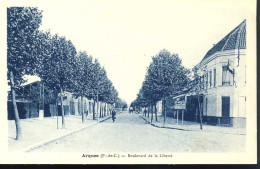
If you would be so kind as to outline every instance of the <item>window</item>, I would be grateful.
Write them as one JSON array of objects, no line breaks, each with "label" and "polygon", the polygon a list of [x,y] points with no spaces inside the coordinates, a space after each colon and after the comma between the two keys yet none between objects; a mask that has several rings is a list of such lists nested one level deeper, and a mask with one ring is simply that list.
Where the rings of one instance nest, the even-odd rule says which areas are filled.
[{"label": "window", "polygon": [[212,85],[212,71],[210,71],[209,74],[209,86],[211,89]]},{"label": "window", "polygon": [[200,86],[203,90],[203,87],[204,83],[203,85],[204,81],[203,76],[200,76]]},{"label": "window", "polygon": [[206,86],[205,87],[207,90],[208,86],[208,73],[205,74],[205,80],[206,78],[205,82]]},{"label": "window", "polygon": [[223,86],[228,85],[230,85],[230,73],[228,69],[228,66],[222,66],[222,84]]},{"label": "window", "polygon": [[213,84],[215,88],[216,86],[216,69],[214,69],[214,76],[213,74],[214,78],[214,84]]},{"label": "window", "polygon": [[205,89],[205,75],[203,75],[202,78],[202,88]]},{"label": "window", "polygon": [[205,113],[207,116],[208,104],[208,98],[206,98]]}]

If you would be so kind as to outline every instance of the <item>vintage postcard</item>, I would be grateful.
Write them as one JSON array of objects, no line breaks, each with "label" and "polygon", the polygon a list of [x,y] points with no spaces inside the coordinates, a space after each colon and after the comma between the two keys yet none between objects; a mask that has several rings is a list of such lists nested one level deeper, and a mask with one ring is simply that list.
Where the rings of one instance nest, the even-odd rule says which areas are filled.
[{"label": "vintage postcard", "polygon": [[1,106],[0,124],[1,128],[0,141],[0,163],[19,164],[257,164],[256,64],[256,0],[209,0],[143,0],[139,1],[121,0],[77,0],[56,0],[5,1],[1,0],[1,42],[0,46],[1,56]]}]

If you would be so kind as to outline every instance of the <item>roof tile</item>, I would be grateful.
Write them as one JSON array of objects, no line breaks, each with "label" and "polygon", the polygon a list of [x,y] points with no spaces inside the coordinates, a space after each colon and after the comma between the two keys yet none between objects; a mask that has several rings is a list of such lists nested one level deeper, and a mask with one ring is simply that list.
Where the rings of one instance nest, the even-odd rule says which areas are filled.
[{"label": "roof tile", "polygon": [[202,61],[209,57],[215,53],[219,51],[222,51],[234,49],[246,49],[246,20],[245,20],[240,24],[227,35],[220,41],[209,50],[206,54],[202,60]]}]

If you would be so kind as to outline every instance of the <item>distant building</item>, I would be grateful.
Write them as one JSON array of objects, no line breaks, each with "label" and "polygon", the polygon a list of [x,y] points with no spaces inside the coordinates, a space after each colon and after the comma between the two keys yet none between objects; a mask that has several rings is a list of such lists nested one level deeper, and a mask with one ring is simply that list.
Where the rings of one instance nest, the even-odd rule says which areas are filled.
[{"label": "distant building", "polygon": [[158,101],[156,105],[157,109],[157,115],[162,115],[162,101],[160,101],[162,100]]},{"label": "distant building", "polygon": [[246,20],[245,20],[240,24],[220,41],[209,50],[204,57],[200,63],[196,66],[199,70],[201,74],[201,80],[204,85],[203,86],[206,91],[206,94],[203,99],[203,111],[204,121],[208,123],[221,124],[227,124],[233,126],[246,126],[246,93],[245,89],[247,81],[246,80],[246,71],[247,67],[246,62]]},{"label": "distant building", "polygon": [[[39,116],[39,103],[33,100],[28,97],[33,89],[35,88],[39,88],[41,82],[39,81],[33,81],[35,82],[23,84],[22,86],[17,89],[16,90],[16,101],[19,117],[20,119],[33,118],[38,118]],[[13,120],[14,118],[14,110],[11,98],[11,91],[9,91],[8,94],[7,106],[8,110],[8,120]],[[51,116],[50,111],[46,112],[45,116]]]},{"label": "distant building", "polygon": [[[48,100],[48,96],[44,96],[39,93],[43,93],[43,87],[44,87],[41,82],[42,81],[34,81],[34,82],[21,85],[22,86],[17,89],[16,90],[16,102],[20,119],[33,118],[40,118],[40,112],[39,114],[40,105],[38,104],[45,102],[44,106],[43,117],[47,117],[56,116],[57,114],[57,109],[58,111],[58,115],[61,116],[61,112],[60,99],[58,99],[58,108],[56,105],[56,99],[52,101]],[[76,99],[71,93],[65,91],[64,94],[63,100],[64,110],[65,115],[79,115],[80,113],[80,97]],[[7,104],[8,110],[8,119],[13,121],[14,117],[14,113],[13,106],[11,98],[11,91],[9,91],[8,94],[8,100]],[[84,97],[83,100],[84,105],[83,109],[85,113],[88,108],[88,112],[92,112],[92,110],[93,100],[88,100],[88,99]],[[34,93],[34,94],[37,98],[32,99],[30,95]],[[53,93],[54,92],[50,91],[49,91],[53,98]]]}]

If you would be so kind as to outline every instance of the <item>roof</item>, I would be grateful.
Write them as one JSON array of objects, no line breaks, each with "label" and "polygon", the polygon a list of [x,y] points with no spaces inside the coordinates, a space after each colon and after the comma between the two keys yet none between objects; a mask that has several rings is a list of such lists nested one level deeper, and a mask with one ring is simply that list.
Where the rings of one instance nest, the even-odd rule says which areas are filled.
[{"label": "roof", "polygon": [[26,86],[30,84],[32,84],[36,82],[37,82],[37,83],[41,81],[40,77],[36,76],[27,75],[23,76],[23,79],[27,81],[26,82],[20,85],[22,86]]},{"label": "roof", "polygon": [[230,50],[235,49],[246,49],[246,20],[245,20],[241,23],[227,35],[220,41],[209,50],[206,54],[202,60],[202,61],[206,59],[217,52],[222,51]]}]

